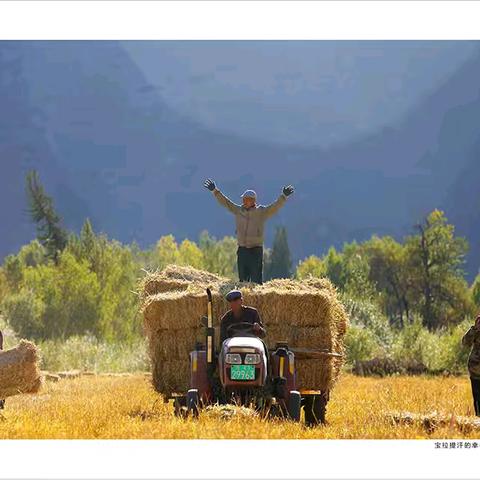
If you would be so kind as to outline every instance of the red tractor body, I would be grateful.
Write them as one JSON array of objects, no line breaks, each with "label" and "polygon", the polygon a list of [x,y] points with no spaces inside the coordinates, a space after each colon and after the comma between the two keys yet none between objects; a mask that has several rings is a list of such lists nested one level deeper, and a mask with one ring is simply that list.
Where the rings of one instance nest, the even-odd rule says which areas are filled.
[{"label": "red tractor body", "polygon": [[[231,403],[252,407],[268,415],[282,416],[299,422],[302,406],[305,413],[305,421],[307,425],[315,425],[325,421],[325,409],[328,398],[328,392],[312,390],[301,392],[297,391],[297,377],[294,351],[284,342],[277,342],[274,349],[269,350],[264,342],[254,334],[250,324],[237,326],[232,336],[223,342],[218,352],[215,351],[215,330],[213,326],[211,292],[207,290],[208,299],[207,316],[203,318],[206,329],[206,344],[198,344],[195,350],[190,353],[190,387],[186,395],[174,395],[175,414],[185,416],[190,414],[196,416],[202,407],[218,403],[222,404]],[[309,354],[304,348],[301,352],[302,358]],[[327,352],[314,352],[318,355],[331,355]]]}]

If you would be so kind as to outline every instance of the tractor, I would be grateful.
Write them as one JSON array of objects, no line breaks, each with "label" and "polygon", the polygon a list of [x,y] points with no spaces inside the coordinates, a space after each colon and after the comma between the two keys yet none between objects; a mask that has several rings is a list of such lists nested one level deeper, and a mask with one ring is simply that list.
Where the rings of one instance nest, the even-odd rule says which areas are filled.
[{"label": "tractor", "polygon": [[295,365],[295,358],[317,358],[341,355],[321,350],[293,349],[285,342],[278,341],[273,349],[269,349],[266,344],[253,333],[252,325],[248,323],[233,324],[228,331],[229,337],[222,344],[219,351],[215,351],[215,330],[213,323],[212,292],[207,288],[207,316],[202,318],[202,324],[205,328],[205,344],[197,342],[194,351],[190,352],[190,387],[186,394],[175,394],[168,398],[173,399],[175,415],[183,417],[198,417],[200,410],[207,406],[217,404],[232,404],[254,408],[263,416],[285,418],[297,422],[301,421],[301,411],[303,407],[305,425],[314,426],[325,422],[326,405],[329,399],[329,392],[316,390],[298,390]]}]

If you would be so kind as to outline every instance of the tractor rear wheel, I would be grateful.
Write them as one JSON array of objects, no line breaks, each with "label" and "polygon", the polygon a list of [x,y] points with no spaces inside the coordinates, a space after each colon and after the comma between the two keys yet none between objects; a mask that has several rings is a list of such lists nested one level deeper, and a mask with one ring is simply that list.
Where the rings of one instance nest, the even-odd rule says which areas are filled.
[{"label": "tractor rear wheel", "polygon": [[190,389],[187,393],[187,410],[189,414],[196,418],[199,414],[199,399],[198,390],[196,389]]},{"label": "tractor rear wheel", "polygon": [[288,401],[288,413],[291,420],[296,421],[300,421],[301,409],[301,397],[300,392],[296,391],[290,391]]},{"label": "tractor rear wheel", "polygon": [[304,397],[304,404],[305,422],[306,426],[313,427],[325,423],[327,398],[323,395],[320,394],[316,395],[308,395]]}]

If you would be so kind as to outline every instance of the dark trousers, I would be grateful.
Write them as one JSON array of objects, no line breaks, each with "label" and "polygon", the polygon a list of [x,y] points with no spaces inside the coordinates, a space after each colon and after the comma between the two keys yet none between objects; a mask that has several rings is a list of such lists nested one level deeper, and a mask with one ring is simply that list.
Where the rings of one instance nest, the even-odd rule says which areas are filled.
[{"label": "dark trousers", "polygon": [[480,416],[480,379],[478,379],[470,377],[472,389],[475,413],[476,416]]},{"label": "dark trousers", "polygon": [[237,252],[237,262],[239,278],[240,281],[251,282],[262,284],[263,270],[263,247],[261,246],[248,248],[239,246]]}]

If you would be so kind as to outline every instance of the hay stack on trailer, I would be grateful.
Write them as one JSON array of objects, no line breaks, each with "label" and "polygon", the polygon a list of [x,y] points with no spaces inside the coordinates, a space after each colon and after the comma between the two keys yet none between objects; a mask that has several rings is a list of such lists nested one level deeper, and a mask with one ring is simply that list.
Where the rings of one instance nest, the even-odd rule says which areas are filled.
[{"label": "hay stack on trailer", "polygon": [[[277,341],[287,341],[290,346],[313,349],[322,349],[340,354],[344,353],[343,339],[347,324],[347,316],[332,284],[327,279],[312,279],[301,281],[286,279],[269,281],[262,285],[234,283],[223,278],[193,269],[188,269],[191,280],[179,288],[170,288],[173,276],[184,269],[170,265],[165,271],[148,276],[142,283],[144,329],[149,341],[149,347],[153,370],[153,382],[157,391],[166,395],[187,390],[189,380],[189,364],[188,353],[194,348],[196,341],[204,341],[204,330],[200,325],[200,318],[206,314],[207,300],[205,289],[210,286],[213,295],[215,327],[219,327],[219,319],[228,308],[224,294],[235,285],[242,291],[245,304],[257,308],[267,331],[266,341],[269,347],[273,347]],[[296,359],[299,388],[331,390],[337,379],[344,359],[325,357],[321,359]]]},{"label": "hay stack on trailer", "polygon": [[212,273],[199,270],[186,266],[169,265],[162,270],[150,273],[142,280],[140,287],[140,293],[143,298],[156,294],[169,291],[186,290],[193,285],[197,287],[205,286],[205,288],[209,286],[226,283],[227,279]]},{"label": "hay stack on trailer", "polygon": [[36,346],[31,342],[22,339],[17,346],[9,350],[4,351],[0,351],[0,399],[19,394],[28,393],[35,393],[39,391],[42,381],[41,373],[38,366],[38,351]]}]

